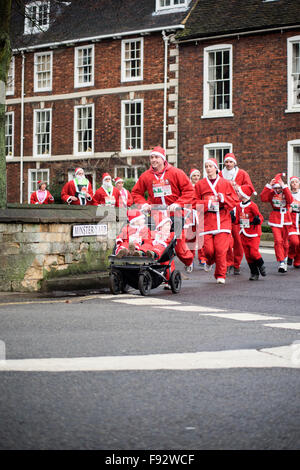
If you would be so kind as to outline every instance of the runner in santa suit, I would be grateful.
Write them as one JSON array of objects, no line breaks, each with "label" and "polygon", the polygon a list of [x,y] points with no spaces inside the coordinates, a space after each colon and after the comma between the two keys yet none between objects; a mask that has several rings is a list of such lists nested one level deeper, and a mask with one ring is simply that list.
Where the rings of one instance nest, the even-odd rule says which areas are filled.
[{"label": "runner in santa suit", "polygon": [[[160,205],[167,206],[170,211],[175,211],[187,205],[192,205],[195,197],[194,189],[187,175],[181,170],[170,165],[166,160],[166,155],[165,151],[162,147],[158,146],[150,152],[150,168],[141,175],[133,188],[131,193],[133,198],[134,204],[140,205],[142,210],[151,210],[151,205]],[[183,229],[181,238],[177,238],[175,249],[177,256],[185,265],[187,271],[191,272],[193,268],[193,254],[188,248],[185,242]],[[145,192],[148,192],[148,200],[145,199]]]},{"label": "runner in santa suit", "polygon": [[289,246],[288,259],[287,264],[291,266],[294,262],[294,268],[300,268],[300,228],[299,224],[300,212],[300,180],[297,176],[290,177],[290,187],[293,198],[293,202],[291,204],[291,209],[292,225],[290,229],[289,236]]},{"label": "runner in santa suit", "polygon": [[47,183],[42,181],[37,182],[38,186],[38,190],[32,193],[30,199],[30,204],[50,204],[54,203],[54,199],[50,192],[46,189],[47,187]]},{"label": "runner in santa suit", "polygon": [[263,259],[259,251],[260,240],[262,232],[261,225],[263,221],[263,217],[259,210],[258,206],[250,198],[253,190],[248,186],[239,192],[239,199],[242,201],[236,206],[234,223],[239,227],[241,240],[247,262],[249,266],[251,274],[249,280],[253,281],[258,280],[260,274],[266,277],[266,271]]},{"label": "runner in santa suit", "polygon": [[93,193],[91,184],[84,174],[84,170],[81,168],[75,168],[75,178],[67,182],[62,189],[61,196],[62,201],[69,204],[80,205],[92,205]]},{"label": "runner in santa suit", "polygon": [[270,203],[272,207],[272,211],[270,214],[268,224],[272,229],[274,240],[274,247],[276,258],[279,263],[278,272],[283,273],[287,272],[287,261],[289,245],[288,235],[292,224],[292,220],[290,210],[290,206],[293,201],[293,197],[289,188],[282,180],[282,173],[279,173],[272,179],[270,183],[266,185],[260,195],[261,201]]},{"label": "runner in santa suit", "polygon": [[111,176],[107,173],[102,174],[102,186],[96,190],[93,199],[93,205],[103,205],[113,207],[119,207],[120,199],[120,193],[118,189],[112,185],[112,181]]},{"label": "runner in santa suit", "polygon": [[[227,180],[229,180],[237,192],[239,187],[243,186],[245,188],[249,187],[253,191],[251,192],[256,194],[250,177],[248,173],[244,170],[238,168],[237,163],[237,159],[233,153],[227,153],[224,158],[224,163],[225,167],[223,169],[220,173],[220,175]],[[228,272],[232,271],[236,275],[240,275],[240,265],[243,258],[244,252],[239,233],[239,226],[234,224],[233,223],[231,232],[232,238],[232,242],[230,245],[227,255]]]},{"label": "runner in santa suit", "polygon": [[217,280],[217,283],[224,284],[225,282],[227,267],[226,257],[229,244],[232,225],[230,212],[239,201],[231,183],[218,175],[218,164],[216,159],[210,158],[205,163],[205,168],[207,176],[199,181],[195,186],[196,196],[196,205],[204,205],[204,250],[207,261],[206,271],[215,263],[215,271],[214,275]]},{"label": "runner in santa suit", "polygon": [[124,181],[121,177],[116,177],[114,181],[115,181],[115,187],[119,190],[120,194],[119,207],[129,207],[133,205],[133,199],[131,195],[130,191],[125,188],[124,187]]}]

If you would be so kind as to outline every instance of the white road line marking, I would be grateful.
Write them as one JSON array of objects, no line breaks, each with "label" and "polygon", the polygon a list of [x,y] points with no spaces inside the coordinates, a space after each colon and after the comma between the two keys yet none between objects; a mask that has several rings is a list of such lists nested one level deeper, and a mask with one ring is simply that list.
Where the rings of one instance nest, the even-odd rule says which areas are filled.
[{"label": "white road line marking", "polygon": [[193,305],[179,305],[177,306],[159,306],[158,308],[170,310],[182,311],[189,312],[225,312],[228,310],[222,309],[217,309],[219,308],[201,306]]},{"label": "white road line marking", "polygon": [[275,253],[274,249],[270,248],[259,248],[260,253],[267,254],[273,254]]},{"label": "white road line marking", "polygon": [[167,300],[162,298],[141,297],[135,297],[137,298],[126,299],[120,298],[112,299],[113,302],[123,303],[131,305],[146,306],[168,305],[173,305],[178,304],[179,306],[179,302]]},{"label": "white road line marking", "polygon": [[0,361],[0,371],[54,372],[79,371],[99,371],[160,370],[182,370],[205,369],[253,368],[271,368],[275,367],[296,368],[300,368],[300,360],[297,359],[292,345],[286,347],[263,349],[259,350],[253,349],[228,350],[190,353],[156,354],[133,356],[84,357],[72,358],[58,358],[24,359]]},{"label": "white road line marking", "polygon": [[222,314],[209,313],[205,314],[201,314],[203,315],[207,315],[217,317],[234,320],[241,321],[254,321],[279,320],[283,318],[279,317],[271,316],[257,314],[247,313],[228,313]]},{"label": "white road line marking", "polygon": [[265,326],[277,328],[290,329],[300,330],[300,323],[276,323],[272,324],[267,324],[263,326]]}]

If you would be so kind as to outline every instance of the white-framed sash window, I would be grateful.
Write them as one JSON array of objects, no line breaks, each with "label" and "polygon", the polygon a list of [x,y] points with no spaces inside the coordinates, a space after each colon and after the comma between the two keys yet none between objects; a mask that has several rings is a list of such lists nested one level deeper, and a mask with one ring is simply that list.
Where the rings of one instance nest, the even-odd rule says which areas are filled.
[{"label": "white-framed sash window", "polygon": [[34,34],[46,31],[49,27],[50,23],[50,1],[34,1],[25,5],[24,34]]},{"label": "white-framed sash window", "polygon": [[288,65],[287,63],[288,97],[287,101],[288,103],[288,107],[287,111],[294,112],[300,112],[300,36],[296,36],[287,39],[287,55]]},{"label": "white-framed sash window", "polygon": [[6,87],[6,95],[14,95],[15,74],[15,58],[16,57],[12,56],[8,72],[7,76]]},{"label": "white-framed sash window", "polygon": [[204,49],[203,92],[203,118],[216,117],[223,117],[232,116],[232,45],[228,44],[224,44],[222,45],[218,45],[210,46]]},{"label": "white-framed sash window", "polygon": [[52,117],[52,109],[43,109],[39,110],[34,110],[34,125],[33,148],[33,156],[42,156],[47,157],[51,155],[51,139]]},{"label": "white-framed sash window", "polygon": [[298,176],[300,179],[300,139],[296,139],[288,142],[288,146],[287,150],[288,156],[288,181],[293,176]]},{"label": "white-framed sash window", "polygon": [[122,152],[132,152],[139,151],[143,149],[143,100],[141,99],[136,100],[122,101],[121,132],[121,142]]},{"label": "white-framed sash window", "polygon": [[14,153],[14,112],[6,112],[5,115],[5,153],[6,157],[13,157]]},{"label": "white-framed sash window", "polygon": [[52,91],[52,51],[50,52],[42,53],[38,53],[34,54],[34,92],[47,91]]},{"label": "white-framed sash window", "polygon": [[143,38],[136,38],[138,39],[122,40],[122,51],[121,78],[122,82],[129,81],[143,80]]},{"label": "white-framed sash window", "polygon": [[81,46],[75,48],[75,64],[74,71],[75,75],[74,80],[74,86],[79,87],[94,86],[94,45],[90,45],[88,46]]},{"label": "white-framed sash window", "polygon": [[88,104],[90,105],[79,106],[75,106],[74,111],[74,154],[92,154],[94,151],[94,104]]}]

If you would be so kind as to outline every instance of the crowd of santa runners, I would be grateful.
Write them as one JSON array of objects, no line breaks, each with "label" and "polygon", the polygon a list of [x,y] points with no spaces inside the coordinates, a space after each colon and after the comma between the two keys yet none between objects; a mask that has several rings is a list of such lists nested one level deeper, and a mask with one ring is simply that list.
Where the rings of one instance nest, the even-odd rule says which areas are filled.
[{"label": "crowd of santa runners", "polygon": [[[278,272],[286,274],[288,265],[300,268],[300,235],[299,224],[300,202],[300,178],[294,175],[286,183],[284,173],[276,174],[265,186],[258,196],[249,174],[238,166],[237,157],[232,153],[227,153],[224,157],[223,168],[221,172],[216,158],[208,158],[205,162],[205,174],[202,178],[200,170],[193,167],[188,175],[182,170],[168,163],[165,150],[158,145],[150,153],[150,166],[138,179],[131,192],[124,188],[124,180],[119,177],[113,179],[109,173],[102,174],[102,184],[94,193],[90,182],[86,176],[83,168],[76,168],[74,178],[65,184],[61,193],[62,201],[70,205],[102,205],[126,209],[128,225],[123,228],[117,239],[115,255],[119,257],[130,255],[158,258],[172,237],[172,216],[181,213],[183,222],[181,233],[177,238],[175,247],[176,255],[183,263],[187,272],[192,272],[196,265],[208,272],[214,269],[214,276],[218,284],[224,284],[227,274],[239,275],[241,263],[244,255],[250,270],[250,280],[254,281],[267,275],[265,265],[260,251],[263,217],[258,206],[251,197],[256,196],[261,202],[268,204],[270,212],[267,224],[272,228],[275,255],[278,265]],[[38,190],[31,194],[31,204],[50,204],[55,202],[44,181],[38,181]],[[147,224],[147,217],[151,212],[156,225],[155,230],[151,231]]]}]

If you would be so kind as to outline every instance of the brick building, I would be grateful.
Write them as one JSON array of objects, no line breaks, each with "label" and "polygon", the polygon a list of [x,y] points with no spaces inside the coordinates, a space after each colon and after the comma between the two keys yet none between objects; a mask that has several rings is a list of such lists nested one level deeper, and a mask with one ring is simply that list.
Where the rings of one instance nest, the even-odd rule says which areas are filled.
[{"label": "brick building", "polygon": [[20,12],[17,4],[13,1],[11,30],[13,54],[6,91],[6,147],[8,202],[28,202],[38,180],[47,180],[51,189],[58,188],[57,195],[64,182],[73,177],[74,168],[82,166],[91,180],[95,191],[101,183],[101,174],[108,170],[112,175],[136,178],[148,166],[150,149],[159,144],[166,147],[169,162],[177,166],[178,76],[178,47],[174,40],[177,31],[184,28],[183,22],[195,0],[79,0],[66,2],[43,0],[25,1],[24,11]]},{"label": "brick building", "polygon": [[293,175],[300,176],[300,2],[296,0],[219,0],[215,2],[200,0],[195,6],[185,23],[185,29],[177,33],[179,52],[179,111],[178,132],[179,138],[178,165],[183,168],[203,168],[205,159],[216,156],[222,168],[223,156],[229,151],[236,155],[239,166],[249,172],[258,194],[277,172],[285,172],[289,177]]}]

